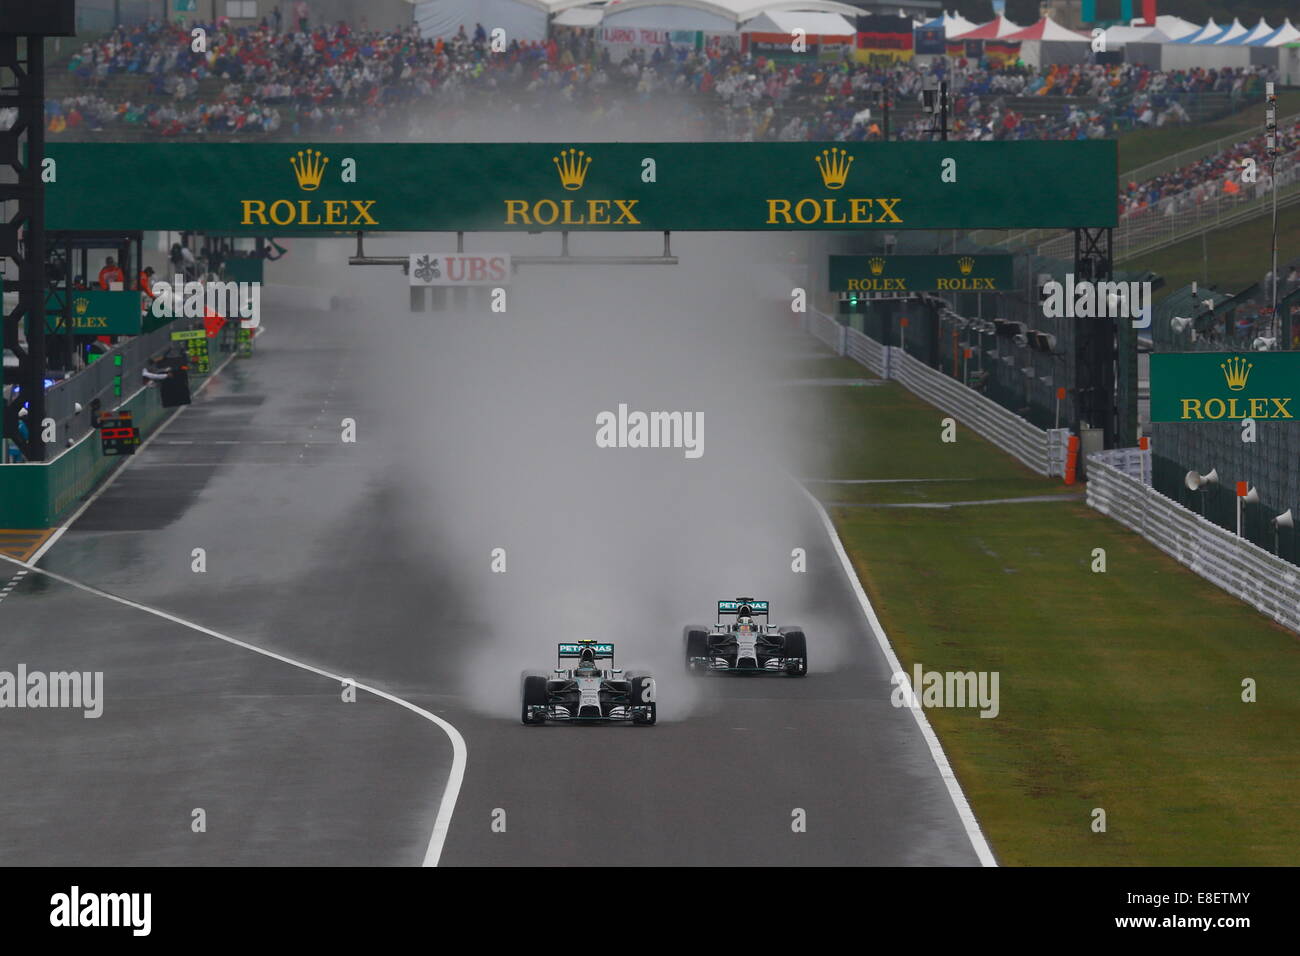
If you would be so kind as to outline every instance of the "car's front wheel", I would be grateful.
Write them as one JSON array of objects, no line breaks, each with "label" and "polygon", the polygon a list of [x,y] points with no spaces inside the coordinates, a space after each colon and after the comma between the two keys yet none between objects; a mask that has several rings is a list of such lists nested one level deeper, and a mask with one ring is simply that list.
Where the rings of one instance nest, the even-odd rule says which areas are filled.
[{"label": "car's front wheel", "polygon": [[533,708],[539,706],[544,708],[547,703],[547,687],[546,678],[541,676],[525,676],[523,680],[522,699],[522,709],[521,720],[526,725],[539,725],[545,723],[545,714],[543,710],[540,714],[534,712]]},{"label": "car's front wheel", "polygon": [[805,635],[799,631],[791,631],[784,634],[784,652],[786,672],[789,676],[804,677],[807,673],[807,655]]}]

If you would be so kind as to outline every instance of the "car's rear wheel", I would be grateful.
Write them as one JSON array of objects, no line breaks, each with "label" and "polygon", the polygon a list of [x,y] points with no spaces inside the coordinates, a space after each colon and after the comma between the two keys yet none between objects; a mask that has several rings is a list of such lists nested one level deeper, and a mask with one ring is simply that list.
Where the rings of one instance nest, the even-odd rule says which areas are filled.
[{"label": "car's rear wheel", "polygon": [[708,633],[705,629],[693,627],[687,627],[684,632],[685,657],[685,670],[691,674],[699,674],[707,671],[707,665],[700,661],[693,662],[693,659],[706,658],[708,654]]},{"label": "car's rear wheel", "polygon": [[631,678],[631,702],[634,707],[645,709],[634,712],[633,720],[634,724],[653,725],[657,722],[657,708],[655,683],[653,677],[646,675]]},{"label": "car's rear wheel", "polygon": [[525,676],[523,680],[522,697],[522,722],[526,725],[539,725],[545,722],[545,715],[535,716],[531,708],[535,706],[545,706],[547,702],[546,678],[539,676]]},{"label": "car's rear wheel", "polygon": [[789,631],[784,634],[784,650],[783,654],[786,659],[786,673],[791,676],[802,677],[807,675],[807,656],[805,635],[800,631]]}]

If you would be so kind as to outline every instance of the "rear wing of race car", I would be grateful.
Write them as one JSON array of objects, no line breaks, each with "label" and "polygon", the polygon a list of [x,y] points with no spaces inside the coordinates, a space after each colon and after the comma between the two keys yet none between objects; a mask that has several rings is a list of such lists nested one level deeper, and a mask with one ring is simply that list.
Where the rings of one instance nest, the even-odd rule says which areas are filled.
[{"label": "rear wing of race car", "polygon": [[573,643],[558,643],[558,658],[561,663],[567,659],[579,659],[583,650],[589,648],[593,650],[597,660],[608,660],[612,667],[614,656],[614,645],[610,643],[600,643],[593,641],[582,641]]},{"label": "rear wing of race car", "polygon": [[718,623],[720,624],[724,616],[738,616],[743,608],[749,607],[750,616],[769,617],[769,602],[750,598],[739,598],[735,600],[719,600],[718,605]]}]

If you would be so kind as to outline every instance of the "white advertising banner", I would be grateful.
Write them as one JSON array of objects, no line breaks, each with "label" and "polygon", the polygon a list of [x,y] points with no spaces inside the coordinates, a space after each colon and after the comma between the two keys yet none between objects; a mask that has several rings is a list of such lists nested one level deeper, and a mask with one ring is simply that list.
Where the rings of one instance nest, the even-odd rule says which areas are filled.
[{"label": "white advertising banner", "polygon": [[437,286],[499,286],[509,283],[512,275],[512,263],[510,254],[474,253],[458,253],[454,254],[410,254],[409,259],[409,284],[414,287]]}]

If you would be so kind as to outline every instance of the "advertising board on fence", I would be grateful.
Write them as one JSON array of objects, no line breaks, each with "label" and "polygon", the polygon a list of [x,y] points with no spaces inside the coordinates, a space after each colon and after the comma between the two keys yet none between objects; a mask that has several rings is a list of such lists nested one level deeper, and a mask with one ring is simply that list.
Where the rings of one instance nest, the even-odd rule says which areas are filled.
[{"label": "advertising board on fence", "polygon": [[1175,353],[1153,353],[1150,357],[1150,413],[1152,422],[1197,422],[1251,419],[1294,422],[1300,415],[1300,352],[1274,352],[1215,353],[1211,352]]}]

